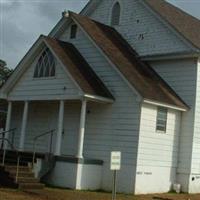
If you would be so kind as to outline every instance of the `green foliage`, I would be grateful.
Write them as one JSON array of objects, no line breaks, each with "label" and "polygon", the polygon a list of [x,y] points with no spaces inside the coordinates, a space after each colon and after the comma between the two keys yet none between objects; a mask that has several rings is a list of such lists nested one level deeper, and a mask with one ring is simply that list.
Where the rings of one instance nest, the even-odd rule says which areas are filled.
[{"label": "green foliage", "polygon": [[11,74],[13,70],[8,68],[7,66],[6,68],[6,63],[4,61],[0,60],[0,88],[3,84],[8,78]]}]

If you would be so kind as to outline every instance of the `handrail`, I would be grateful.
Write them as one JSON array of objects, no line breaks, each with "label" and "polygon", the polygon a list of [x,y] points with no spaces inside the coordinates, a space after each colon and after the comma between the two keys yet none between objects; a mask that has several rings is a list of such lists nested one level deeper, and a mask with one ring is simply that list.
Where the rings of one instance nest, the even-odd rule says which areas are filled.
[{"label": "handrail", "polygon": [[[17,155],[17,164],[16,175],[15,180],[17,184],[19,172],[20,159],[20,155],[19,152],[10,141],[9,139],[5,138],[0,138],[0,140],[7,141],[7,142],[10,146],[12,150],[16,151]],[[2,162],[2,166],[5,166],[6,150],[6,148],[4,148]]]},{"label": "handrail", "polygon": [[0,140],[3,140],[7,141],[10,146],[12,150],[18,151],[10,141],[9,139],[5,138],[0,138]]},{"label": "handrail", "polygon": [[[13,146],[14,142],[15,132],[16,128],[11,128],[13,129],[10,129],[6,131],[0,132],[0,135],[3,135],[3,139],[4,138],[6,133],[11,133],[12,135],[12,141],[11,139],[12,143]],[[4,146],[4,139],[1,147],[1,150]]]},{"label": "handrail", "polygon": [[12,132],[16,130],[16,128],[11,128],[13,129],[10,129],[6,131],[0,132],[0,135],[3,134],[10,132]]},{"label": "handrail", "polygon": [[48,131],[36,136],[35,138],[34,136],[34,140],[36,140],[41,137],[49,134],[55,131],[55,129],[51,129],[53,130]]},{"label": "handrail", "polygon": [[[0,140],[7,141],[8,144],[10,145],[11,149],[16,150],[18,152],[14,147],[12,143],[6,138],[0,138]],[[3,167],[5,163],[6,150],[4,147],[2,162]]]},{"label": "handrail", "polygon": [[50,142],[49,149],[49,153],[52,153],[52,149],[53,135],[55,133],[55,129],[52,129],[52,130],[45,132],[35,137],[34,138],[33,149],[33,153],[32,166],[34,166],[36,151],[36,143],[38,139],[42,137],[50,134]]}]

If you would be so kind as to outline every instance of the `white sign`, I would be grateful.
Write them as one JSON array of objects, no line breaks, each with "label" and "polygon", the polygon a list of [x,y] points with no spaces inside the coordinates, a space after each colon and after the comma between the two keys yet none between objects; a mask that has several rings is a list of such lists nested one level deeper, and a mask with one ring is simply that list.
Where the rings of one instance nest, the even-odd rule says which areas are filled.
[{"label": "white sign", "polygon": [[115,151],[111,152],[111,160],[110,169],[113,170],[120,170],[121,168],[121,152],[120,152]]}]

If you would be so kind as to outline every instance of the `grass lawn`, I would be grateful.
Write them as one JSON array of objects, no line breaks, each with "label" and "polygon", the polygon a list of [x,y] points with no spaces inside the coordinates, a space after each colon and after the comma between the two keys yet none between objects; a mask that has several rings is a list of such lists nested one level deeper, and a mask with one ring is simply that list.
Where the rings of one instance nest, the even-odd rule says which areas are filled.
[{"label": "grass lawn", "polygon": [[[90,192],[66,190],[62,189],[58,189],[46,188],[40,192],[34,193],[22,192],[17,190],[5,189],[0,189],[0,200],[111,200],[111,195],[112,194],[108,193]],[[178,195],[174,194],[152,195],[143,195],[139,196],[127,195],[123,195],[121,194],[117,196],[117,200],[200,200],[200,194],[198,195],[192,195],[182,194]]]}]

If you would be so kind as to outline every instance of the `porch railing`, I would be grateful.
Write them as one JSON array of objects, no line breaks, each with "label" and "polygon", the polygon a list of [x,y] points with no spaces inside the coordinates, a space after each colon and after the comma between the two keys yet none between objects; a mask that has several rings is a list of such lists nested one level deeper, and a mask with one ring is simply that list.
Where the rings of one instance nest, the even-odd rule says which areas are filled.
[{"label": "porch railing", "polygon": [[52,154],[53,139],[53,134],[55,133],[55,129],[51,129],[53,130],[48,131],[36,136],[37,137],[34,137],[33,149],[33,153],[32,166],[34,166],[35,159],[36,155],[36,147],[38,139],[45,136],[50,135],[49,145],[49,149],[48,153],[51,154]]},{"label": "porch railing", "polygon": [[[2,142],[6,141],[13,151],[15,151],[17,155],[17,162],[16,175],[15,180],[17,183],[18,179],[19,171],[20,160],[20,156],[19,151],[15,148],[13,143],[11,142],[10,141],[10,140],[4,137],[2,138],[0,138],[0,141],[4,141]],[[7,149],[5,148],[4,147],[2,161],[2,166],[5,166],[6,154]]]},{"label": "porch railing", "polygon": [[[15,134],[16,128],[11,128],[13,129],[10,129],[6,131],[0,132],[0,136],[3,136],[0,138],[5,138],[5,136],[7,133],[11,134],[11,144],[14,145]],[[1,149],[3,149],[5,147],[4,142],[7,140],[0,140],[2,141],[1,145]]]}]

